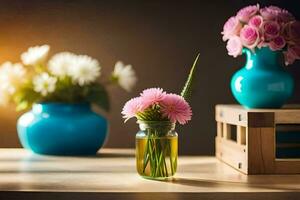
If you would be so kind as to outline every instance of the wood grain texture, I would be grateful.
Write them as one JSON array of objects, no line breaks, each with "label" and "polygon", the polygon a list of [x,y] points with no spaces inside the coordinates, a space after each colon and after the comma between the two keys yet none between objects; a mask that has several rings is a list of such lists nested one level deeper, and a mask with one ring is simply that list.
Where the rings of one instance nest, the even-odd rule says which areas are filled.
[{"label": "wood grain texture", "polygon": [[145,199],[162,198],[166,197],[169,199],[212,199],[216,200],[221,199],[254,199],[260,197],[268,197],[268,199],[293,198],[299,197],[300,191],[300,175],[282,175],[248,176],[242,174],[225,164],[212,157],[186,156],[179,157],[179,170],[175,177],[166,181],[154,181],[141,178],[136,172],[135,165],[134,150],[103,149],[97,156],[91,157],[66,157],[44,156],[36,155],[21,149],[0,149],[0,199],[83,199]]},{"label": "wood grain texture", "polygon": [[[232,104],[224,105],[219,104],[221,105],[216,105],[215,110],[216,108],[216,121],[223,121],[227,123],[232,124],[243,126],[248,126],[248,123],[249,113],[274,113],[274,123],[286,124],[300,124],[300,105],[287,105],[287,106],[280,109],[246,109],[239,105]],[[267,123],[270,121],[266,121]]]},{"label": "wood grain texture", "polygon": [[275,144],[274,128],[249,128],[248,131],[248,146],[247,144],[248,152],[248,162],[249,164],[248,169],[248,173],[251,174],[264,174],[268,173],[271,174],[276,172],[275,167],[275,153],[274,142]]},{"label": "wood grain texture", "polygon": [[[277,147],[294,148],[299,146],[298,141],[293,141],[293,143],[282,144],[275,141],[276,132],[281,131],[289,132],[290,131],[298,131],[300,124],[300,111],[299,106],[295,105],[280,109],[247,109],[237,105],[216,105],[216,120],[218,124],[223,124],[223,128],[224,137],[220,138],[219,134],[217,134],[216,141],[216,155],[219,159],[245,174],[300,174],[300,159],[289,159],[289,157],[277,159],[275,154],[280,152]],[[237,136],[234,142],[230,136],[230,129],[226,129],[227,124],[231,124],[232,129],[236,128]],[[239,145],[246,147],[242,150]]]},{"label": "wood grain texture", "polygon": [[250,111],[247,113],[248,117],[248,123],[247,127],[274,127],[274,112],[258,112]]}]

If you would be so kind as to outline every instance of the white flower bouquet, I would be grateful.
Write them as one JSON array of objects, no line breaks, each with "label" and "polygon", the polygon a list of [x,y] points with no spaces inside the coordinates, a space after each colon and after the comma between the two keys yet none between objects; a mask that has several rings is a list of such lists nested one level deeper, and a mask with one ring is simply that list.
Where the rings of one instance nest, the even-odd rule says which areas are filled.
[{"label": "white flower bouquet", "polygon": [[137,80],[135,73],[131,65],[125,65],[119,61],[116,63],[115,68],[110,77],[106,80],[102,82],[98,79],[101,74],[101,66],[97,60],[86,55],[78,55],[68,52],[62,52],[54,55],[47,61],[48,55],[50,48],[48,45],[29,47],[28,51],[21,54],[21,59],[22,63],[18,63],[14,64],[10,62],[3,63],[0,67],[0,104],[3,105],[13,102],[17,105],[17,110],[21,110],[29,108],[34,103],[56,102],[61,103],[77,103],[86,102],[95,104],[105,110],[109,110],[109,101],[108,94],[105,87],[108,84],[118,84],[127,91],[131,91]]}]

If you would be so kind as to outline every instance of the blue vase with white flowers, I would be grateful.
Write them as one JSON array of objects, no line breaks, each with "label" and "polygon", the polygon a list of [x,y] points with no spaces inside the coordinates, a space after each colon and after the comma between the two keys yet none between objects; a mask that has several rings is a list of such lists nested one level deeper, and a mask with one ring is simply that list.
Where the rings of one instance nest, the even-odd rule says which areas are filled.
[{"label": "blue vase with white flowers", "polygon": [[109,96],[107,90],[108,85],[118,84],[127,91],[131,90],[135,84],[137,79],[135,73],[131,65],[125,65],[118,60],[113,71],[109,77],[105,80],[100,80],[101,72],[101,66],[97,60],[87,55],[79,55],[69,52],[63,52],[56,54],[49,59],[47,59],[50,48],[48,45],[31,47],[25,52],[21,54],[21,63],[4,62],[0,67],[0,104],[5,105],[12,102],[16,104],[16,109],[19,110],[31,109],[19,118],[17,126],[18,133],[22,146],[36,153],[51,155],[88,155],[95,154],[103,145],[108,133],[108,122],[106,118],[92,110],[92,108],[99,108],[105,111],[109,111]]}]

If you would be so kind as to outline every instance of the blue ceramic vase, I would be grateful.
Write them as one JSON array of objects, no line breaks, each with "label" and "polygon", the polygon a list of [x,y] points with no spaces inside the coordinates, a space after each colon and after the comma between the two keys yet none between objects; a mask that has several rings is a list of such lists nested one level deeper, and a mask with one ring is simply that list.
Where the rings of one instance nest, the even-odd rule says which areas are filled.
[{"label": "blue ceramic vase", "polygon": [[273,51],[268,48],[269,47],[265,47],[260,49],[256,49],[255,53],[254,53],[248,49],[243,49],[243,53],[245,53],[247,57],[247,61],[245,66],[234,74],[231,80],[231,89],[234,96],[237,101],[243,106],[247,108],[280,108],[291,96],[293,92],[294,86],[294,82],[292,77],[285,69],[283,65],[283,59],[282,52],[278,51]]},{"label": "blue ceramic vase", "polygon": [[17,128],[20,141],[23,147],[31,150],[35,153],[53,155],[89,155],[96,154],[103,144],[107,135],[108,125],[107,120],[103,117],[93,112],[89,104],[75,104],[53,103],[45,103],[41,104],[35,104],[32,109],[32,110],[22,115],[19,119],[17,124]]}]

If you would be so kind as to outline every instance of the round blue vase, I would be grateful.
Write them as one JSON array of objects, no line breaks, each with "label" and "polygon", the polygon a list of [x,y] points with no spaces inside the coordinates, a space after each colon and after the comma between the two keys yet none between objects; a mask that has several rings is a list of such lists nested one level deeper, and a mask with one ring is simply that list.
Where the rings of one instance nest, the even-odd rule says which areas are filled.
[{"label": "round blue vase", "polygon": [[282,52],[278,51],[273,51],[268,48],[269,47],[265,47],[260,49],[256,49],[255,53],[254,53],[248,49],[243,49],[243,53],[245,53],[247,57],[247,61],[245,66],[234,74],[231,80],[231,89],[234,96],[237,101],[243,106],[247,108],[280,108],[291,96],[293,92],[294,86],[294,82],[292,76],[284,69],[282,56]]},{"label": "round blue vase", "polygon": [[75,104],[53,103],[43,103],[41,104],[35,104],[32,109],[32,110],[22,115],[18,120],[17,127],[19,138],[23,147],[31,150],[35,153],[53,155],[89,155],[96,154],[103,144],[107,135],[108,125],[107,120],[103,117],[93,112],[89,104]]}]

